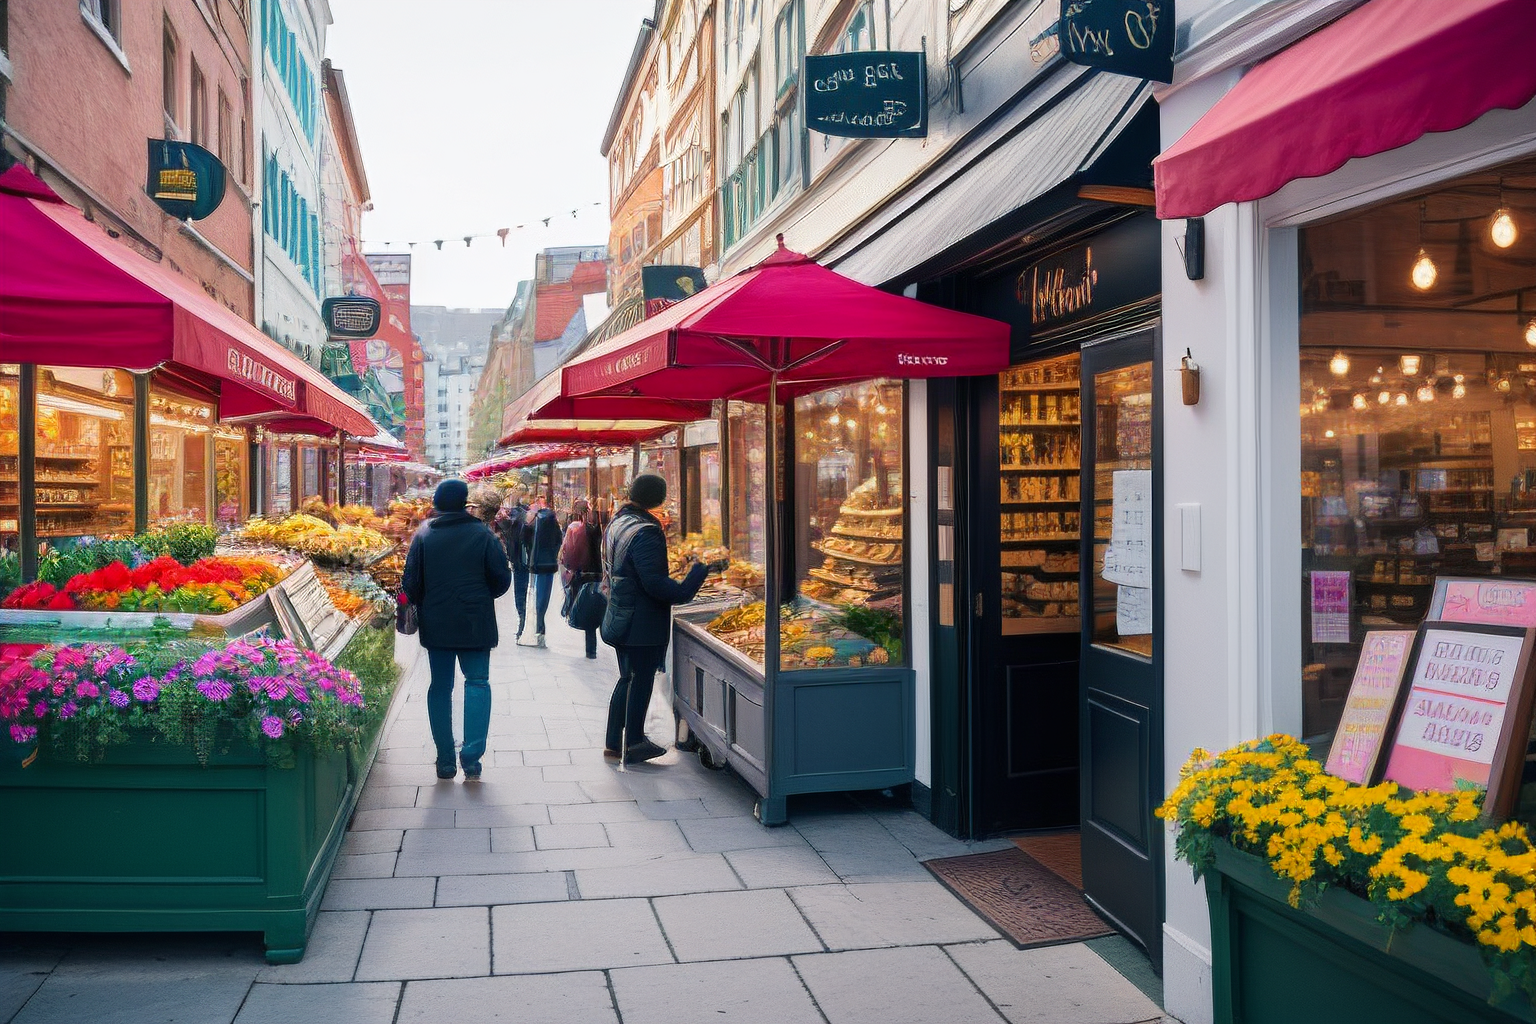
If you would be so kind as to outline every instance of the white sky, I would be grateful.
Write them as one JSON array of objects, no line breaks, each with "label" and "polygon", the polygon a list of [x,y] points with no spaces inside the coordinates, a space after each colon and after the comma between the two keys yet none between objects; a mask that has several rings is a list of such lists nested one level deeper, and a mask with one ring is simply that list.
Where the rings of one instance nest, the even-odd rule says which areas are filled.
[{"label": "white sky", "polygon": [[[650,0],[331,0],[333,19],[326,54],[344,75],[375,209],[363,218],[367,251],[411,251],[413,258],[412,302],[457,307],[506,307],[518,281],[532,276],[534,254],[550,245],[606,245],[608,228],[606,164],[598,150],[642,20],[655,10]],[[462,236],[492,232],[512,226],[505,249],[497,238],[478,239],[466,250]],[[429,240],[408,250],[402,240],[446,239],[440,252]],[[554,215],[547,229],[539,220]]]}]

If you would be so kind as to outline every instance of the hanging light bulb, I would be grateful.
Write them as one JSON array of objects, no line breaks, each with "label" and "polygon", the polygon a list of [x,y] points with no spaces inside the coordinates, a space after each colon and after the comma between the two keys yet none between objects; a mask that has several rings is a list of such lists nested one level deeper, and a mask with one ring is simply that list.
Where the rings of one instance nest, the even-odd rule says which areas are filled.
[{"label": "hanging light bulb", "polygon": [[1313,409],[1318,412],[1323,412],[1327,411],[1330,405],[1330,399],[1324,395],[1315,399],[1313,403]]},{"label": "hanging light bulb", "polygon": [[1466,384],[1458,382],[1454,386],[1452,390],[1453,398],[1458,399],[1464,398],[1467,392]]},{"label": "hanging light bulb", "polygon": [[1407,376],[1415,376],[1419,373],[1421,366],[1421,357],[1416,354],[1405,354],[1400,357],[1399,363],[1402,373]]},{"label": "hanging light bulb", "polygon": [[1507,249],[1512,246],[1518,239],[1519,231],[1509,209],[1505,207],[1501,207],[1495,212],[1490,220],[1489,229],[1490,239],[1496,247]]},{"label": "hanging light bulb", "polygon": [[1411,270],[1411,284],[1420,291],[1426,291],[1433,287],[1438,277],[1438,269],[1426,251],[1421,248]]},{"label": "hanging light bulb", "polygon": [[1326,429],[1324,436],[1327,438],[1331,439],[1336,436],[1335,431],[1331,429]]},{"label": "hanging light bulb", "polygon": [[1365,410],[1368,406],[1368,401],[1364,393],[1357,393],[1353,396],[1352,403],[1352,407],[1356,410]]},{"label": "hanging light bulb", "polygon": [[1385,368],[1381,366],[1378,366],[1375,373],[1370,377],[1370,383],[1375,384],[1380,384],[1382,380],[1382,375]]},{"label": "hanging light bulb", "polygon": [[828,420],[829,424],[833,426],[838,426],[842,421],[840,414],[834,411]]},{"label": "hanging light bulb", "polygon": [[1508,393],[1512,387],[1510,380],[1506,377],[1501,377],[1496,381],[1494,386],[1496,391],[1503,393]]},{"label": "hanging light bulb", "polygon": [[1433,401],[1435,397],[1434,388],[1426,384],[1418,388],[1416,395],[1418,401],[1425,403]]},{"label": "hanging light bulb", "polygon": [[1342,377],[1348,373],[1351,363],[1347,355],[1342,351],[1336,351],[1329,363],[1329,369],[1333,375]]},{"label": "hanging light bulb", "polygon": [[1395,405],[1401,407],[1407,406],[1409,403],[1408,395],[1404,392],[1399,392],[1395,398]]},{"label": "hanging light bulb", "polygon": [[1532,347],[1536,347],[1536,316],[1526,322],[1524,333],[1524,337],[1527,344]]},{"label": "hanging light bulb", "polygon": [[1388,404],[1391,400],[1391,393],[1384,390],[1378,394],[1378,403],[1382,405]]}]

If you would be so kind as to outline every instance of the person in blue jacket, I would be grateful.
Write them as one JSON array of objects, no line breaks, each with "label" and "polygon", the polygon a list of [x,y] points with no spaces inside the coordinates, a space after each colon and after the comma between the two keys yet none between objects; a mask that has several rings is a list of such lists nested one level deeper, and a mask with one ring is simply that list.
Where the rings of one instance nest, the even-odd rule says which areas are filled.
[{"label": "person in blue jacket", "polygon": [[546,614],[551,597],[554,575],[559,570],[558,557],[563,539],[563,533],[556,515],[541,496],[526,517],[527,523],[524,533],[525,554],[528,574],[532,577],[535,607],[535,638],[530,642],[523,642],[520,628],[518,642],[520,646],[546,647]]},{"label": "person in blue jacket", "polygon": [[499,641],[494,601],[509,589],[512,575],[501,543],[486,525],[465,511],[469,489],[463,480],[449,479],[439,485],[432,500],[436,514],[422,525],[410,543],[403,575],[403,587],[408,600],[419,608],[419,640],[428,655],[430,675],[426,709],[436,750],[437,777],[451,780],[456,773],[451,697],[457,661],[465,680],[463,743],[457,757],[468,782],[480,779],[490,720],[489,654]]},{"label": "person in blue jacket", "polygon": [[664,504],[667,482],[657,474],[640,474],[629,489],[628,502],[615,515],[604,538],[603,559],[607,572],[609,599],[601,630],[602,639],[615,649],[621,674],[610,700],[604,757],[629,763],[651,760],[664,754],[666,749],[645,737],[644,724],[657,673],[663,662],[671,634],[671,606],[693,601],[707,574],[706,566],[695,561],[682,583],[670,578],[664,529],[651,510]]}]

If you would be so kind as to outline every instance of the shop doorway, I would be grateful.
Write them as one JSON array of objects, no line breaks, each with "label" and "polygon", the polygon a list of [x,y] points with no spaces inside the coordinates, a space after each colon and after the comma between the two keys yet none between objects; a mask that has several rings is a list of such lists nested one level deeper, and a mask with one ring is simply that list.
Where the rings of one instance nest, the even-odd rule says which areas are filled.
[{"label": "shop doorway", "polygon": [[1162,831],[1152,813],[1162,794],[1163,703],[1161,633],[1161,512],[1156,499],[1159,487],[1160,419],[1157,372],[1160,332],[1155,326],[1085,347],[1082,354],[1082,540],[1080,681],[1077,688],[1081,762],[1080,801],[1083,888],[1092,905],[1147,951],[1154,965],[1159,962],[1163,908]]}]

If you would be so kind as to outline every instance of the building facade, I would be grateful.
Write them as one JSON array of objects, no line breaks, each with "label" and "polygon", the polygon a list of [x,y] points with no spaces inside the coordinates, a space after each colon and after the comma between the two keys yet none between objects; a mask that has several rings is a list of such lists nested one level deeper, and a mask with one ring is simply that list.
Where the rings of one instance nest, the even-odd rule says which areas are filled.
[{"label": "building facade", "polygon": [[427,350],[425,354],[426,460],[449,474],[458,471],[467,465],[469,412],[483,368],[483,356],[471,357],[456,355],[440,359]]},{"label": "building facade", "polygon": [[658,0],[652,17],[643,21],[599,150],[608,162],[610,231],[608,249],[612,259],[612,273],[608,288],[609,306],[616,307],[641,293],[640,268],[663,237],[663,205],[662,134],[658,28],[665,0]]}]

